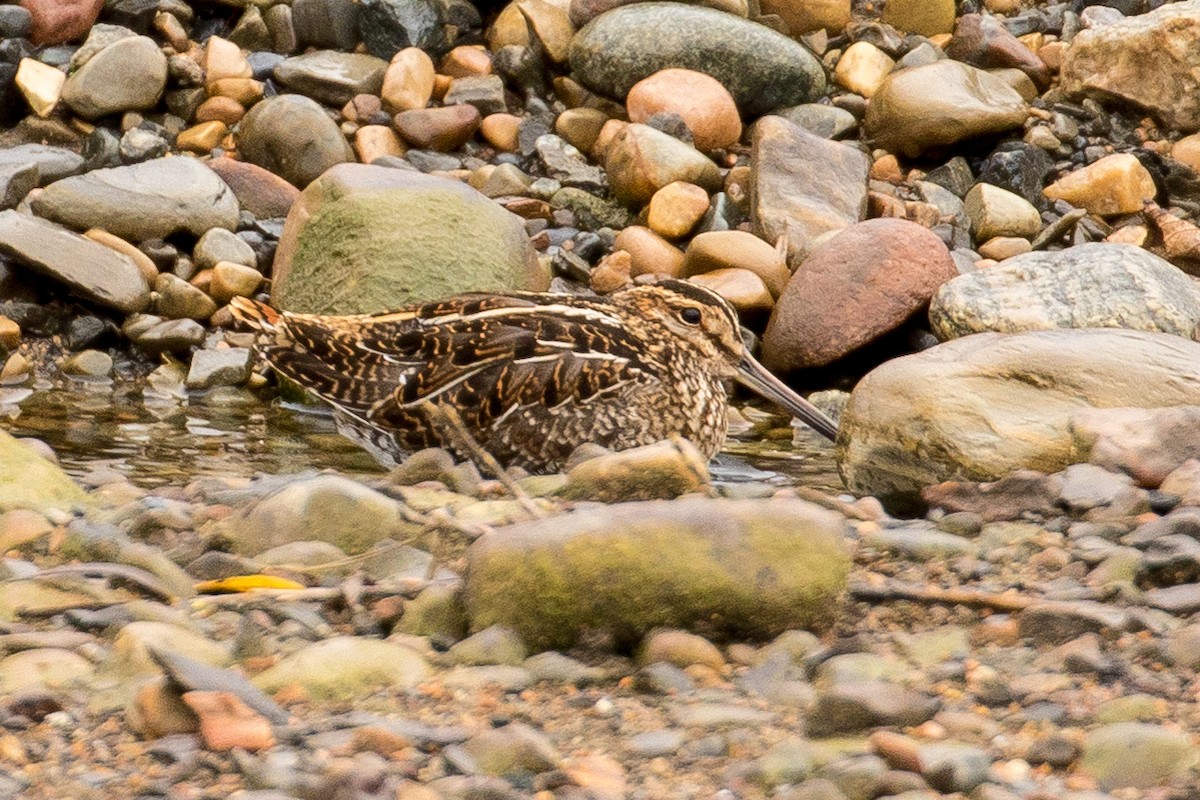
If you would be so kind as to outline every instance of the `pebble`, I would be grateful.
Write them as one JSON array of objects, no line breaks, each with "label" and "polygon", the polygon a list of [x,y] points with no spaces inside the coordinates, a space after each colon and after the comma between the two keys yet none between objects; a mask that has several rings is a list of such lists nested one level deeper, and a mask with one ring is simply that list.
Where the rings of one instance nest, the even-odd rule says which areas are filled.
[{"label": "pebble", "polygon": [[237,386],[243,384],[249,376],[251,361],[251,351],[246,348],[229,348],[213,350],[200,350],[193,356],[186,380],[186,388],[191,389],[209,389],[219,386]]},{"label": "pebble", "polygon": [[1141,211],[1145,203],[1154,199],[1157,191],[1153,178],[1134,155],[1121,153],[1105,157],[1079,170],[1069,173],[1044,189],[1046,197],[1056,200],[1063,200],[1099,216],[1113,216]]},{"label": "pebble", "polygon": [[834,71],[834,77],[837,82],[851,91],[868,98],[876,92],[886,77],[895,68],[895,63],[887,54],[868,41],[859,41],[851,45],[841,56]]},{"label": "pebble", "polygon": [[341,106],[360,94],[379,94],[388,62],[371,55],[356,53],[346,53],[330,50],[318,50],[289,58],[277,65],[273,71],[274,78],[294,92],[333,106]]},{"label": "pebble", "polygon": [[604,164],[613,193],[617,200],[628,205],[639,205],[650,200],[654,193],[671,183],[682,182],[694,184],[708,192],[719,188],[721,181],[719,170],[713,162],[693,147],[663,132],[642,124],[632,123],[623,127],[615,134],[605,150]]},{"label": "pebble", "polygon": [[395,126],[400,135],[412,146],[443,152],[456,150],[472,137],[480,125],[481,117],[478,109],[469,104],[443,107],[402,111],[395,116]]},{"label": "pebble", "polygon": [[303,188],[332,166],[353,160],[353,152],[335,123],[318,103],[311,99],[296,95],[279,95],[255,104],[239,124],[237,141],[240,153],[248,161],[283,178],[296,187]]},{"label": "pebble", "polygon": [[662,274],[677,278],[684,274],[685,254],[663,237],[646,227],[635,225],[630,225],[622,229],[614,239],[614,249],[628,252],[631,258],[631,274],[635,276],[643,274]]},{"label": "pebble", "polygon": [[31,110],[40,117],[48,117],[58,104],[67,77],[61,70],[30,58],[23,58],[20,62],[14,79],[16,87],[20,90]]},{"label": "pebble", "polygon": [[420,655],[407,647],[373,639],[339,636],[310,644],[285,657],[253,679],[254,685],[267,692],[276,692],[285,686],[298,685],[309,697],[350,700],[378,688],[410,689],[430,676],[431,668]]},{"label": "pebble", "polygon": [[649,228],[668,239],[677,239],[685,236],[690,232],[709,210],[709,194],[702,188],[693,184],[682,182],[673,182],[656,191],[649,201],[647,217]]},{"label": "pebble", "polygon": [[683,69],[664,69],[649,76],[630,87],[626,100],[630,122],[646,123],[657,114],[676,114],[684,121],[692,135],[695,147],[704,153],[734,145],[741,137],[742,123],[733,97],[719,81],[701,72]]},{"label": "pebble", "polygon": [[119,39],[101,49],[68,77],[62,88],[62,100],[78,115],[88,120],[119,112],[152,108],[159,99],[167,82],[167,59],[153,40],[144,36],[134,36]]},{"label": "pebble", "polygon": [[447,653],[447,657],[454,663],[462,665],[473,666],[496,664],[519,666],[526,660],[527,652],[524,644],[516,632],[503,626],[494,625],[454,644]]},{"label": "pebble", "polygon": [[62,364],[62,369],[65,374],[83,377],[96,378],[105,378],[111,375],[114,365],[113,358],[106,353],[95,350],[85,350],[68,357]]}]

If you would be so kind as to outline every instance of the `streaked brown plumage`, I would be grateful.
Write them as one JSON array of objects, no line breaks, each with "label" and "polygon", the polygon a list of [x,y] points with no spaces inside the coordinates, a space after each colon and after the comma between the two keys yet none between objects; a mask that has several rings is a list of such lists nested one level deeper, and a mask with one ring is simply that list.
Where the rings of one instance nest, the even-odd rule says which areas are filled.
[{"label": "streaked brown plumage", "polygon": [[504,465],[518,465],[532,472],[555,472],[578,445],[592,441],[616,450],[655,442],[676,434],[692,441],[707,458],[715,454],[726,436],[727,379],[737,379],[833,439],[837,426],[760,366],[745,349],[734,309],[717,294],[689,282],[670,280],[623,289],[605,297],[528,293],[463,295],[383,314],[337,317],[285,313],[240,297],[231,304],[236,317],[261,333],[258,347],[272,368],[332,405],[341,430],[370,448],[385,463],[427,446],[456,447],[426,403],[454,408],[470,436]]}]

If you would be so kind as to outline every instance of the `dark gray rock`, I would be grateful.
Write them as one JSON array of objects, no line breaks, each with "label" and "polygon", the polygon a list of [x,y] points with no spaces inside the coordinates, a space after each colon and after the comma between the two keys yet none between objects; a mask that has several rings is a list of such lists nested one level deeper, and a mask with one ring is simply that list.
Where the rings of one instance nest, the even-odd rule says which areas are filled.
[{"label": "dark gray rock", "polygon": [[574,74],[589,88],[615,98],[624,98],[633,84],[664,68],[685,68],[711,75],[730,91],[743,114],[754,117],[777,108],[815,101],[825,90],[825,73],[817,59],[799,43],[767,27],[721,11],[676,3],[652,2],[619,7],[589,22],[572,40],[569,59]]},{"label": "dark gray rock", "polygon": [[362,33],[362,40],[370,54],[388,60],[402,48],[414,46],[436,55],[447,49],[443,7],[437,0],[365,0],[359,4],[359,26]]},{"label": "dark gray rock", "polygon": [[286,59],[275,67],[273,74],[276,79],[292,91],[333,106],[342,106],[358,94],[379,94],[388,62],[374,56],[355,53],[345,53],[332,50],[320,50]]},{"label": "dark gray rock", "polygon": [[332,165],[354,160],[354,154],[337,125],[317,102],[309,98],[296,95],[279,95],[262,101],[255,105],[240,123],[238,139],[240,154],[248,161],[277,174],[296,186],[303,188]]},{"label": "dark gray rock", "polygon": [[350,0],[295,0],[291,6],[292,20],[296,37],[301,45],[333,49],[348,52],[352,50],[358,41],[358,4]]},{"label": "dark gray rock", "polygon": [[38,186],[45,186],[63,178],[77,174],[84,169],[84,157],[65,148],[38,144],[23,144],[17,146],[0,149],[0,172],[11,166],[18,167],[36,166],[38,173]]}]

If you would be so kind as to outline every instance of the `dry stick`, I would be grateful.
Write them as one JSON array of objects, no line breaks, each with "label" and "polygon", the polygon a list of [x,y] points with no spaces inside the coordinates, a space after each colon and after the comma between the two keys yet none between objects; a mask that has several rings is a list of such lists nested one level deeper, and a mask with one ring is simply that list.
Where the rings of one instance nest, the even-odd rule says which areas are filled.
[{"label": "dry stick", "polygon": [[456,409],[449,406],[436,406],[429,401],[424,404],[426,412],[435,424],[440,424],[446,433],[479,464],[496,476],[499,481],[520,504],[525,511],[536,518],[544,518],[546,514],[511,477],[494,456],[483,448],[467,429]]},{"label": "dry stick", "polygon": [[881,586],[873,586],[861,583],[852,584],[849,588],[849,592],[855,599],[869,601],[904,600],[923,603],[958,605],[989,608],[1000,612],[1015,612],[1022,611],[1039,600],[1013,595],[966,589],[945,589],[934,587],[925,587],[895,582],[888,582]]}]

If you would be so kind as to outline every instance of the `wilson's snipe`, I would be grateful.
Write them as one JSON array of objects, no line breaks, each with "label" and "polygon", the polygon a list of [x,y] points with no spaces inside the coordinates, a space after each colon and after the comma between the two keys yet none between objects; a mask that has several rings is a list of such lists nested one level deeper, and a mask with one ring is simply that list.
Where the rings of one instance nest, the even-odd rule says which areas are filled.
[{"label": "wilson's snipe", "polygon": [[677,433],[692,442],[707,457],[713,456],[726,437],[727,379],[736,379],[832,439],[837,425],[762,367],[744,347],[735,311],[722,297],[693,283],[670,280],[630,287],[604,297],[528,293],[464,295],[384,314],[337,317],[282,313],[255,301],[237,297],[232,304],[233,315],[261,333],[258,347],[274,370],[308,389],[333,407],[341,429],[386,463],[430,445],[458,449],[431,405],[453,407],[470,436],[505,465],[518,465],[532,472],[557,471],[577,445],[590,441],[618,450],[655,442]]}]

